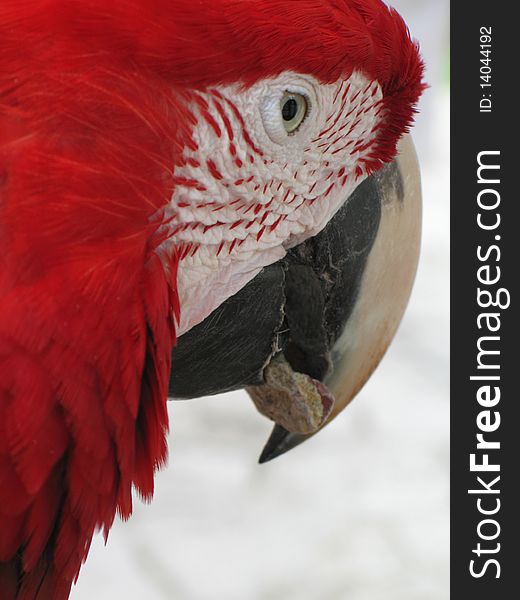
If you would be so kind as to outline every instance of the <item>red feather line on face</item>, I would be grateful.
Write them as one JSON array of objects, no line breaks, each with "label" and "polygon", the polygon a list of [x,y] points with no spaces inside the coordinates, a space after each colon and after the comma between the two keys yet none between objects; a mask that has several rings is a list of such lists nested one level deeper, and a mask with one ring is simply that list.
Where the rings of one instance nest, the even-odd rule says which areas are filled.
[{"label": "red feather line on face", "polygon": [[96,529],[109,530],[117,511],[125,518],[130,515],[132,485],[147,499],[152,495],[154,470],[166,460],[166,395],[175,320],[179,310],[175,281],[179,253],[164,254],[161,212],[175,190],[172,173],[185,145],[193,144],[188,131],[195,123],[183,106],[188,90],[241,81],[246,85],[287,70],[311,74],[328,83],[359,69],[381,84],[387,113],[386,126],[381,129],[373,167],[393,157],[397,141],[410,123],[421,88],[422,63],[401,19],[378,0],[199,0],[128,0],[119,4],[98,0],[2,0],[0,7],[0,385],[0,597],[4,600],[60,600],[67,597]]}]

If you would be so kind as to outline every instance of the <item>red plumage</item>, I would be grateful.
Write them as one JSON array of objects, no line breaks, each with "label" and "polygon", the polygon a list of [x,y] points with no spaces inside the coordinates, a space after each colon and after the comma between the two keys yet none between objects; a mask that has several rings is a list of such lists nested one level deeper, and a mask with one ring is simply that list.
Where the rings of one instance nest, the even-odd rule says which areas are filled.
[{"label": "red plumage", "polygon": [[421,91],[422,63],[401,19],[378,0],[133,0],[118,2],[95,0],[3,0],[0,6],[0,446],[0,595],[3,600],[66,599],[97,528],[108,532],[117,511],[125,519],[132,511],[132,486],[146,499],[152,496],[154,471],[166,460],[166,399],[171,350],[179,308],[175,284],[178,259],[174,244],[166,254],[162,211],[174,191],[172,173],[193,125],[184,105],[192,90],[240,80],[246,84],[288,70],[312,74],[327,83],[348,75],[356,68],[381,83],[389,117],[378,141],[378,159],[392,159],[398,139],[412,120],[413,107]]}]

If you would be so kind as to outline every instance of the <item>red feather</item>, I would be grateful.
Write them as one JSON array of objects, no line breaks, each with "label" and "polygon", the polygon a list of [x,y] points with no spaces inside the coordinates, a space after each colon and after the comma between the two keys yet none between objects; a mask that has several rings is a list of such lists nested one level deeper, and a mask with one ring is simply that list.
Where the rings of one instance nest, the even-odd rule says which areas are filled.
[{"label": "red feather", "polygon": [[422,89],[422,63],[401,19],[378,0],[125,0],[2,0],[0,7],[0,401],[0,595],[3,600],[58,600],[67,598],[97,528],[108,532],[117,512],[126,519],[132,511],[132,486],[146,499],[152,498],[154,471],[166,461],[167,385],[178,305],[176,287],[177,251],[163,252],[162,212],[174,190],[173,169],[190,137],[191,117],[184,105],[192,90],[241,80],[245,85],[286,70],[310,73],[328,83],[359,69],[380,82],[388,111],[386,127],[382,128],[373,168],[394,156],[396,143],[413,118],[413,108]]}]

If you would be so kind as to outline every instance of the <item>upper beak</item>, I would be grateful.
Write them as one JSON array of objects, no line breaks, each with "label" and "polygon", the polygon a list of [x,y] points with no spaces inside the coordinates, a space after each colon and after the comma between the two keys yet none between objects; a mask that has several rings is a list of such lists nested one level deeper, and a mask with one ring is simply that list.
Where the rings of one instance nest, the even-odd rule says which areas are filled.
[{"label": "upper beak", "polygon": [[[420,247],[422,206],[419,165],[411,137],[407,136],[400,142],[398,158],[392,163],[396,168],[386,168],[373,176],[381,196],[381,217],[379,227],[362,276],[361,283],[353,308],[330,352],[331,367],[323,382],[333,400],[332,407],[323,402],[323,410],[313,421],[310,417],[303,427],[300,419],[287,419],[282,404],[289,403],[291,394],[281,388],[287,387],[285,383],[268,383],[263,386],[248,389],[259,410],[277,422],[260,458],[261,463],[269,461],[302,443],[333,420],[353,399],[366,382],[383,357],[401,321],[410,296],[417,267]],[[316,415],[316,395],[324,395],[314,390],[308,392],[308,386],[299,401],[308,414]],[[273,393],[280,406],[272,413]],[[283,412],[284,419],[275,418]]]}]

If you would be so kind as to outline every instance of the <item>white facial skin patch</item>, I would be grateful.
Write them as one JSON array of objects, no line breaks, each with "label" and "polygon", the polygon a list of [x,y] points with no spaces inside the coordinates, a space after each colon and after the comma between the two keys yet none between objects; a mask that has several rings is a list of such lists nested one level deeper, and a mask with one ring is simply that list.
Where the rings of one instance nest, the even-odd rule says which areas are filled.
[{"label": "white facial skin patch", "polygon": [[[236,86],[221,87],[197,94],[190,107],[195,121],[191,143],[185,150],[182,164],[174,170],[175,190],[166,214],[169,228],[181,255],[178,273],[178,287],[181,309],[179,336],[203,320],[217,307],[253,279],[262,268],[281,259],[289,249],[320,232],[365,177],[365,161],[373,159],[375,142],[384,110],[380,85],[358,73],[332,84],[323,84],[310,76],[286,72],[275,78],[261,81],[247,89]],[[284,105],[289,98],[293,105]]]}]

